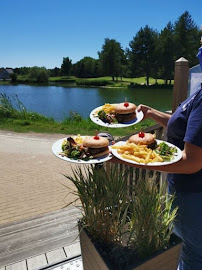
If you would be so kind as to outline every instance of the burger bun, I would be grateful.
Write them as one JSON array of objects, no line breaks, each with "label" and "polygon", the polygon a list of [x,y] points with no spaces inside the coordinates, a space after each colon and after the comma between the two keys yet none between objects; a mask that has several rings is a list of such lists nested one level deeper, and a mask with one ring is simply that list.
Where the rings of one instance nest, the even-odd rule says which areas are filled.
[{"label": "burger bun", "polygon": [[100,148],[105,147],[109,145],[109,141],[105,138],[99,136],[99,139],[94,139],[94,137],[87,137],[83,142],[83,146],[85,147],[96,148]]},{"label": "burger bun", "polygon": [[115,108],[115,111],[116,117],[119,123],[125,123],[130,121],[136,117],[136,108],[137,108],[135,104],[131,103],[127,103],[128,106],[125,106],[125,103],[119,103],[121,104],[116,104],[114,108]]},{"label": "burger bun", "polygon": [[125,103],[120,103],[115,105],[114,107],[115,111],[115,113],[120,114],[127,114],[135,112],[136,108],[137,108],[135,104],[131,103],[130,104],[129,102],[127,107],[123,105],[126,103],[124,102]]},{"label": "burger bun", "polygon": [[150,148],[154,149],[157,143],[156,142],[156,138],[155,134],[148,133],[144,133],[144,137],[139,136],[139,132],[138,134],[133,135],[130,137],[129,137],[128,141],[129,143],[133,143],[141,145],[147,145],[149,149]]}]

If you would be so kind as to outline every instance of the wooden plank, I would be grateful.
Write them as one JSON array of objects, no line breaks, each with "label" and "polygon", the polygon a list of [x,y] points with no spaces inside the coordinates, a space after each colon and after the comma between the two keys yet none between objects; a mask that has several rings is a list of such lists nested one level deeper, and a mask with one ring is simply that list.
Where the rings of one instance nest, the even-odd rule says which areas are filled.
[{"label": "wooden plank", "polygon": [[179,244],[169,249],[149,260],[141,265],[134,268],[132,269],[141,270],[148,270],[146,269],[152,270],[161,269],[166,270],[170,270],[177,269],[177,267],[179,255],[181,248],[181,244]]},{"label": "wooden plank", "polygon": [[110,270],[104,261],[86,233],[83,229],[80,233],[80,239],[82,255],[83,265],[83,269],[86,270]]},{"label": "wooden plank", "polygon": [[76,256],[81,255],[81,253],[80,242],[76,242],[76,243],[66,246],[64,248],[67,258],[71,258]]},{"label": "wooden plank", "polygon": [[45,253],[48,251],[56,249],[61,248],[66,245],[70,244],[75,240],[78,235],[77,221],[79,214],[78,208],[77,210],[71,208],[64,211],[57,211],[49,216],[48,214],[44,217],[38,218],[32,220],[22,221],[18,223],[8,225],[4,228],[0,226],[0,258],[1,266],[5,265],[9,265],[19,261]]},{"label": "wooden plank", "polygon": [[31,258],[27,259],[27,262],[28,270],[33,270],[37,268],[42,267],[48,264],[47,263],[47,262],[45,254],[44,254]]},{"label": "wooden plank", "polygon": [[57,249],[46,253],[46,255],[48,263],[49,264],[55,263],[61,260],[66,258],[65,252],[64,252],[63,248],[59,248],[61,249]]},{"label": "wooden plank", "polygon": [[6,266],[6,270],[27,270],[26,263],[25,259],[24,261],[19,262],[8,266]]}]

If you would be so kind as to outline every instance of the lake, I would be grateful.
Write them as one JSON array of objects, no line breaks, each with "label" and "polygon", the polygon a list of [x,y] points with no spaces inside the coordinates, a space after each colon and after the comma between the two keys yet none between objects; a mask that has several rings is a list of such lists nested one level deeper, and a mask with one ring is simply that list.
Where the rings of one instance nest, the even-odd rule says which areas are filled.
[{"label": "lake", "polygon": [[93,109],[106,103],[115,103],[124,102],[126,96],[127,101],[137,104],[146,104],[157,109],[162,111],[171,110],[172,106],[172,89],[148,89],[142,88],[138,89],[134,88],[133,89],[121,88],[89,88],[73,87],[51,86],[15,85],[0,85],[0,93],[4,93],[9,97],[17,95],[19,99],[25,106],[28,111],[36,112],[49,117],[53,117],[55,120],[60,121],[64,119],[71,112],[78,112],[82,117],[87,118]]}]

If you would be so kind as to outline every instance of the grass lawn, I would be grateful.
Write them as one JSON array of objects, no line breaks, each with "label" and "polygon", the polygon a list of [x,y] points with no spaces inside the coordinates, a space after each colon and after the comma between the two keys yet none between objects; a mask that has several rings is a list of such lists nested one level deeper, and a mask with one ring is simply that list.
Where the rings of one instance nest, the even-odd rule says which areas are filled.
[{"label": "grass lawn", "polygon": [[94,135],[97,129],[98,132],[106,132],[110,133],[114,136],[126,136],[140,130],[145,128],[154,124],[154,122],[150,120],[145,120],[140,123],[136,125],[124,128],[107,128],[99,126],[94,123],[89,119],[67,119],[62,122],[57,122],[52,119],[44,117],[43,116],[39,117],[38,114],[32,113],[33,114],[27,115],[26,119],[22,118],[11,118],[13,117],[5,118],[0,118],[0,130],[6,130],[25,133],[29,132],[46,133],[52,133],[71,134]]},{"label": "grass lawn", "polygon": [[[110,87],[126,87],[132,83],[141,85],[146,84],[146,77],[130,78],[122,78],[118,77],[118,80],[112,81],[112,77],[108,76],[95,78],[78,78],[74,76],[59,76],[57,77],[49,77],[49,81],[51,84],[56,83],[62,83],[60,84],[67,83],[72,83],[86,81],[90,83],[89,85],[93,85],[93,81],[97,87],[99,85],[95,82],[108,82],[107,86],[109,83]],[[24,83],[28,83],[29,79],[31,84],[35,82],[35,80],[31,80],[25,75],[18,75],[17,80],[21,83],[26,82]],[[0,80],[0,85],[7,85],[11,83],[12,82],[8,80],[6,81]],[[164,80],[160,79],[157,79],[157,83],[160,85],[164,85]],[[150,78],[149,81],[151,85],[156,83],[156,81],[154,78]],[[173,85],[173,80],[172,83]]]}]

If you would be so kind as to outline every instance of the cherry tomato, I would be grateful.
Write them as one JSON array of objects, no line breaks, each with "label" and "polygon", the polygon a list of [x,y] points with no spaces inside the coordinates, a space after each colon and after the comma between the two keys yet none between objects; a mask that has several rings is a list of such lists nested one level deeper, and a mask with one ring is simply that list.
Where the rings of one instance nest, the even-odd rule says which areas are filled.
[{"label": "cherry tomato", "polygon": [[139,132],[139,137],[144,138],[145,137],[145,133],[143,132]]},{"label": "cherry tomato", "polygon": [[95,140],[99,140],[99,136],[95,136],[94,138]]},{"label": "cherry tomato", "polygon": [[129,105],[128,101],[127,103],[126,101],[124,104],[125,107],[128,107]]}]

